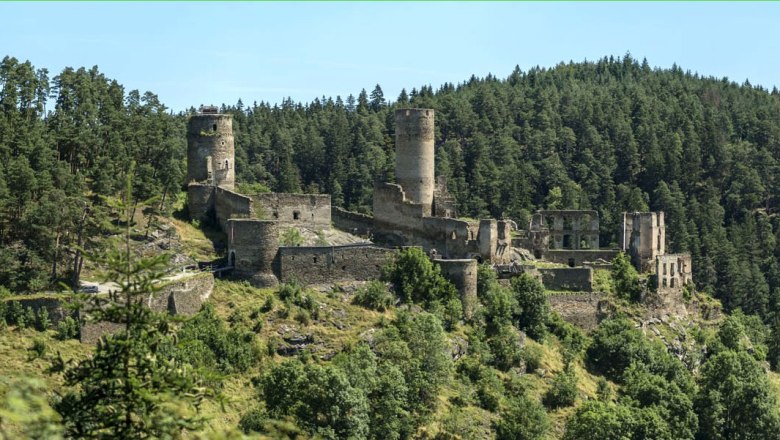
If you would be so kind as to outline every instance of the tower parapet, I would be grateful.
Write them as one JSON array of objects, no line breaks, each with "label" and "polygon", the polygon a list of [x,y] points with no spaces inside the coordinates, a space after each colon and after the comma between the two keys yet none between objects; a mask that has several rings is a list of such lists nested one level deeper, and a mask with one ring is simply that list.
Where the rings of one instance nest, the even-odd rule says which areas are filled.
[{"label": "tower parapet", "polygon": [[403,189],[407,199],[412,202],[423,205],[424,215],[431,216],[435,186],[434,153],[434,109],[400,109],[395,112],[396,124],[396,181]]},{"label": "tower parapet", "polygon": [[234,140],[232,129],[232,116],[227,114],[204,112],[190,116],[187,127],[188,163],[187,182],[204,183],[233,190],[235,185]]}]

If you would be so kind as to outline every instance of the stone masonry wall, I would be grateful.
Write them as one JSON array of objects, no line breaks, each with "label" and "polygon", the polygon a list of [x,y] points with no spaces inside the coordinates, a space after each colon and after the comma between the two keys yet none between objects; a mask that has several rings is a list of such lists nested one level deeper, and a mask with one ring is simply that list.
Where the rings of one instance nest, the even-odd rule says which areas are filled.
[{"label": "stone masonry wall", "polygon": [[331,224],[331,196],[324,194],[300,194],[278,193],[264,193],[250,196],[254,204],[256,217],[279,221],[280,227],[290,227],[299,226],[328,228]]},{"label": "stone masonry wall", "polygon": [[585,268],[539,268],[538,270],[542,278],[542,282],[546,290],[565,291],[579,291],[588,292],[592,291],[592,274],[593,272],[591,268],[583,267]]},{"label": "stone masonry wall", "polygon": [[559,314],[564,320],[585,330],[590,331],[596,328],[599,322],[607,316],[606,307],[606,303],[601,295],[595,294],[553,294],[547,296],[551,309]]},{"label": "stone masonry wall", "polygon": [[580,250],[559,250],[549,250],[543,253],[543,258],[548,261],[561,264],[568,264],[573,261],[575,266],[581,266],[585,262],[591,262],[600,259],[607,261],[611,261],[621,251],[614,249]]},{"label": "stone masonry wall", "polygon": [[252,202],[250,198],[241,194],[222,188],[216,188],[214,197],[215,201],[215,208],[217,220],[222,230],[227,232],[227,220],[235,218],[250,218],[254,216]]},{"label": "stone masonry wall", "polygon": [[370,280],[379,278],[382,268],[396,251],[369,245],[346,245],[342,246],[308,247],[279,247],[279,274],[282,282],[289,282],[295,280],[309,284],[314,284],[356,280]]},{"label": "stone masonry wall", "polygon": [[366,236],[371,235],[373,228],[373,217],[369,215],[347,211],[339,207],[332,207],[332,211],[331,211],[333,226],[338,229],[355,235]]}]

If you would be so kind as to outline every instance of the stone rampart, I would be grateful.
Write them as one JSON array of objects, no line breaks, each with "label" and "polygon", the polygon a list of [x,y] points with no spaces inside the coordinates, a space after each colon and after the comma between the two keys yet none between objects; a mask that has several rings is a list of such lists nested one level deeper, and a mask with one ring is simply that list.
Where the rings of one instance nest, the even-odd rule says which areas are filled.
[{"label": "stone rampart", "polygon": [[380,277],[382,268],[397,251],[369,245],[352,245],[313,247],[279,247],[279,274],[282,282],[290,282],[294,280],[308,284],[314,284],[356,280],[372,280]]},{"label": "stone rampart", "polygon": [[540,273],[545,289],[557,291],[577,291],[588,292],[592,291],[592,276],[593,272],[591,268],[584,267],[580,268],[539,268],[538,271]]},{"label": "stone rampart", "polygon": [[604,297],[598,294],[550,294],[548,299],[551,309],[559,314],[564,320],[585,330],[590,331],[596,328],[601,320],[607,317],[608,313]]},{"label": "stone rampart", "polygon": [[288,227],[299,226],[328,228],[331,224],[331,195],[320,194],[262,193],[264,194],[249,195],[254,203],[253,206],[257,217],[277,221],[281,227]]},{"label": "stone rampart", "polygon": [[347,211],[339,207],[332,207],[331,216],[334,227],[340,230],[351,233],[354,235],[367,236],[371,235],[374,227],[373,223],[374,219],[372,216],[364,214]]}]

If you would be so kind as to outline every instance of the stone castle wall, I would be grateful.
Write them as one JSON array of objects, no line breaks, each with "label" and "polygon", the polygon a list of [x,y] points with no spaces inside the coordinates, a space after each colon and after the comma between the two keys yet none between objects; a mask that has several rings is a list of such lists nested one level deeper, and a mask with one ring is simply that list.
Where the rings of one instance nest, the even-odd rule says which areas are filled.
[{"label": "stone castle wall", "polygon": [[374,226],[374,218],[369,215],[347,211],[339,207],[332,207],[331,216],[332,222],[334,227],[340,230],[351,233],[354,235],[367,236],[372,234]]},{"label": "stone castle wall", "polygon": [[279,221],[280,226],[287,227],[301,226],[326,228],[331,226],[331,195],[321,194],[264,193],[249,196],[253,202],[257,217]]},{"label": "stone castle wall", "polygon": [[341,246],[307,247],[279,247],[279,271],[281,282],[297,281],[308,284],[316,284],[355,280],[366,281],[380,278],[382,268],[392,257],[397,251],[370,245],[345,245]]},{"label": "stone castle wall", "polygon": [[576,250],[556,250],[549,250],[540,255],[547,261],[568,265],[573,262],[575,266],[580,266],[585,262],[592,262],[600,259],[606,261],[612,261],[621,250],[610,249]]},{"label": "stone castle wall", "polygon": [[592,269],[587,267],[579,267],[575,268],[539,268],[538,271],[545,289],[557,291],[575,291],[588,292],[592,291]]},{"label": "stone castle wall", "polygon": [[227,231],[227,220],[235,218],[250,218],[254,217],[252,199],[241,194],[220,187],[215,189],[214,196],[214,202],[216,217],[220,226],[223,231]]},{"label": "stone castle wall", "polygon": [[548,299],[551,309],[556,312],[566,321],[587,331],[591,331],[596,328],[601,320],[606,318],[608,314],[607,310],[607,305],[603,297],[598,294],[549,294]]}]

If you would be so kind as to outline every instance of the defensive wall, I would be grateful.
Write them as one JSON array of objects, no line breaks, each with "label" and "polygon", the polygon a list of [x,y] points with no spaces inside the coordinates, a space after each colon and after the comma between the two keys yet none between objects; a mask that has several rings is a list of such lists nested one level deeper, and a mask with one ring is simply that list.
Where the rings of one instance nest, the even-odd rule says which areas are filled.
[{"label": "defensive wall", "polygon": [[575,268],[538,268],[538,273],[540,274],[542,282],[546,290],[561,291],[592,292],[593,274],[592,268],[587,267],[577,267]]},{"label": "defensive wall", "polygon": [[379,278],[383,267],[397,251],[365,244],[315,247],[279,247],[279,269],[280,281],[285,283],[293,281],[297,281],[307,284],[315,284],[355,280],[366,281]]},{"label": "defensive wall", "polygon": [[324,194],[302,194],[280,193],[263,193],[248,196],[254,201],[255,216],[259,218],[277,220],[281,226],[288,227],[298,226],[321,227],[326,228],[331,226],[331,196]]},{"label": "defensive wall", "polygon": [[570,294],[549,294],[548,299],[551,309],[556,312],[566,321],[587,331],[591,331],[597,327],[600,321],[609,316],[609,305],[603,296],[597,293],[581,294]]},{"label": "defensive wall", "polygon": [[334,206],[331,210],[331,219],[334,227],[338,229],[355,235],[364,236],[368,236],[372,235],[374,227],[374,220],[373,216],[347,211],[342,208]]}]

